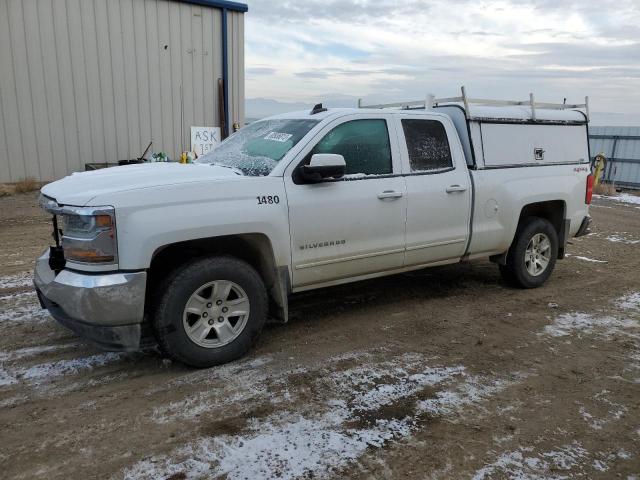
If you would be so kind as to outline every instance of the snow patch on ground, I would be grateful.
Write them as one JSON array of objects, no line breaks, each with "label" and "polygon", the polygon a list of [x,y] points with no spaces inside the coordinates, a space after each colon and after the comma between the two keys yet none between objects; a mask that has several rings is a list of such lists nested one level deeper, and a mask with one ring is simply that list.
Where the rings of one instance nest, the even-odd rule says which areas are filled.
[{"label": "snow patch on ground", "polygon": [[598,452],[598,458],[593,461],[592,466],[596,471],[605,472],[609,470],[611,464],[619,460],[630,460],[633,456],[628,452],[623,449],[620,449],[614,452]]},{"label": "snow patch on ground", "polygon": [[[14,367],[5,365],[0,368],[0,386],[11,385],[20,382],[24,382],[36,386],[40,386],[62,377],[76,374],[97,368],[102,367],[120,360],[126,355],[122,353],[111,353],[105,353],[97,354],[85,357],[62,360],[37,364],[28,367],[18,366]],[[10,353],[2,352],[6,355],[11,355]],[[15,359],[20,357],[12,357]]]},{"label": "snow patch on ground", "polygon": [[43,322],[50,318],[48,311],[41,308],[34,290],[27,292],[14,292],[0,296],[0,324],[4,322]]},{"label": "snow patch on ground", "polygon": [[1,367],[0,368],[0,386],[4,386],[11,385],[17,383],[17,381],[15,377],[11,375],[8,371]]},{"label": "snow patch on ground", "polygon": [[22,272],[17,274],[6,276],[0,277],[0,289],[20,288],[34,285],[33,284],[33,276],[32,272]]},{"label": "snow patch on ground", "polygon": [[[624,236],[620,235],[620,233],[615,233],[606,237],[605,239],[611,242],[616,243],[622,243],[630,245],[632,245],[640,243],[640,240],[630,239]],[[623,232],[621,233],[625,233],[627,232]]]},{"label": "snow patch on ground", "polygon": [[20,377],[38,384],[44,381],[63,376],[76,374],[82,371],[91,370],[121,360],[125,354],[109,352],[93,355],[87,357],[68,359],[58,361],[39,364],[26,368],[21,369],[19,372]]},{"label": "snow patch on ground", "polygon": [[435,398],[426,400],[419,402],[418,406],[419,410],[435,415],[442,416],[453,414],[465,407],[470,405],[479,403],[485,400],[509,386],[510,382],[502,380],[497,380],[487,381],[477,377],[468,377],[466,381],[449,390],[437,391]]},{"label": "snow patch on ground", "polygon": [[[640,368],[640,346],[637,342],[640,338],[640,320],[637,314],[640,309],[640,292],[633,292],[614,301],[618,308],[627,312],[610,315],[596,314],[580,312],[573,312],[560,315],[554,318],[553,323],[546,326],[540,335],[546,334],[552,337],[572,337],[581,338],[585,335],[594,335],[608,340],[615,337],[628,339],[632,342],[631,347],[627,352],[628,365],[623,369],[623,373],[630,372],[634,377]],[[586,421],[594,428],[598,428],[600,420],[592,418],[590,414],[585,410],[580,413]],[[640,384],[640,378],[627,378],[618,375],[610,377]]]},{"label": "snow patch on ground", "polygon": [[32,297],[36,297],[36,292],[34,291],[26,291],[28,292],[24,292],[5,294],[0,294],[0,300],[13,300],[21,298]]},{"label": "snow patch on ground", "polygon": [[640,205],[640,196],[639,196],[623,193],[616,197],[615,198],[619,201],[626,203]]},{"label": "snow patch on ground", "polygon": [[580,415],[591,428],[595,430],[601,430],[606,422],[602,419],[598,419],[589,413],[584,406],[581,406],[579,410]]},{"label": "snow patch on ground", "polygon": [[201,370],[180,378],[148,392],[149,396],[168,389],[184,389],[194,384],[200,386],[204,384],[211,386],[206,390],[184,395],[180,400],[155,408],[153,412],[153,419],[156,423],[164,424],[180,420],[192,420],[213,408],[223,408],[230,405],[247,405],[255,399],[263,400],[266,387],[265,383],[268,379],[275,383],[283,376],[290,375],[298,370],[285,370],[272,376],[267,368],[262,368],[273,360],[268,355],[254,359],[235,362],[211,369]]},{"label": "snow patch on ground", "polygon": [[[172,388],[188,388],[192,385],[197,385],[199,389],[204,383],[211,387],[207,390],[185,395],[182,399],[154,409],[153,421],[162,424],[180,420],[191,420],[214,408],[225,408],[232,405],[250,405],[254,400],[258,403],[264,401],[264,393],[268,386],[278,393],[270,395],[269,400],[274,404],[286,403],[290,401],[286,380],[292,375],[307,373],[307,369],[294,365],[291,369],[279,368],[275,371],[263,367],[271,363],[273,359],[269,356],[262,356],[257,358],[231,363],[212,369],[202,370],[189,374],[148,392],[149,395]],[[371,352],[348,352],[330,358],[326,361],[335,366],[338,362],[355,361],[364,363],[371,358]]]},{"label": "snow patch on ground", "polygon": [[627,295],[617,300],[616,305],[620,308],[627,310],[640,310],[640,292],[634,292]]},{"label": "snow patch on ground", "polygon": [[622,419],[628,411],[628,407],[624,405],[611,401],[608,397],[609,391],[604,390],[594,396],[594,400],[608,409],[604,418],[597,418],[587,411],[586,407],[582,406],[580,407],[579,412],[582,417],[593,430],[601,430],[605,424]]},{"label": "snow patch on ground", "polygon": [[5,322],[34,322],[38,323],[46,321],[51,318],[49,312],[41,307],[39,304],[34,302],[22,305],[16,305],[8,307],[3,307],[4,311],[0,311],[0,323]]},{"label": "snow patch on ground", "polygon": [[349,409],[343,404],[336,403],[332,410],[315,418],[308,418],[288,412],[273,415],[261,421],[254,420],[245,435],[204,438],[192,445],[180,449],[174,456],[177,461],[166,458],[147,460],[139,463],[125,474],[125,479],[158,478],[182,473],[188,478],[207,478],[223,475],[231,479],[278,478],[286,480],[303,477],[313,472],[321,472],[343,467],[363,454],[367,448],[378,448],[391,440],[409,435],[411,429],[410,420],[377,420],[374,426],[367,428],[344,428],[344,424],[351,419]]},{"label": "snow patch on ground", "polygon": [[[295,402],[307,405],[300,411],[285,410],[260,418],[251,418],[239,433],[202,438],[167,455],[139,461],[124,473],[126,479],[161,478],[176,474],[191,478],[207,478],[221,476],[228,478],[271,478],[292,479],[306,476],[322,477],[351,463],[368,450],[379,448],[389,442],[410,436],[423,415],[459,415],[461,408],[480,402],[505,387],[508,382],[472,376],[461,366],[427,366],[429,359],[416,353],[378,362],[372,361],[343,371],[333,372],[324,365],[309,373],[309,390],[318,392],[312,402]],[[426,388],[438,388],[433,402],[420,401],[417,395],[433,395]],[[281,392],[268,388],[270,395],[290,395],[287,389]],[[260,388],[272,387],[274,379],[269,378]]]},{"label": "snow patch on ground", "polygon": [[587,334],[598,333],[608,337],[616,334],[625,333],[626,330],[640,327],[638,321],[631,319],[608,316],[602,316],[580,312],[575,312],[561,315],[555,318],[553,324],[545,326],[544,332],[553,337],[561,337],[576,334]]},{"label": "snow patch on ground", "polygon": [[588,257],[580,256],[574,256],[574,258],[584,261],[595,263],[609,263],[606,261],[594,259]]},{"label": "snow patch on ground", "polygon": [[479,480],[497,478],[525,479],[556,480],[569,478],[569,475],[554,473],[560,471],[568,473],[575,467],[585,463],[589,456],[588,451],[577,441],[554,450],[535,454],[533,447],[521,447],[516,450],[500,454],[494,462],[483,467],[475,472],[472,480]]},{"label": "snow patch on ground", "polygon": [[630,204],[640,205],[640,196],[637,196],[625,193],[620,194],[615,196],[600,195],[597,197],[618,202]]},{"label": "snow patch on ground", "polygon": [[186,396],[182,399],[154,409],[153,414],[153,419],[156,423],[163,424],[174,422],[179,419],[184,420],[192,420],[207,412],[217,409],[223,409],[228,406],[247,405],[251,402],[264,399],[266,374],[255,373],[255,375],[243,376],[224,388],[224,395],[220,395],[221,392],[215,390],[198,392]]},{"label": "snow patch on ground", "polygon": [[433,386],[451,379],[456,376],[465,376],[465,370],[463,366],[445,367],[424,367],[424,357],[417,355],[403,355],[399,360],[384,362],[377,364],[360,366],[331,374],[330,379],[338,390],[347,388],[356,394],[352,402],[355,409],[372,410],[391,403],[400,398],[405,398],[415,394],[427,386]]},{"label": "snow patch on ground", "polygon": [[3,289],[12,289],[28,287],[32,287],[33,283],[33,275],[29,272],[25,272],[15,275],[0,277],[0,323],[5,322],[41,322],[50,318],[49,313],[45,310],[41,308],[34,290],[2,292]]},{"label": "snow patch on ground", "polygon": [[61,350],[65,350],[77,346],[74,342],[67,344],[43,345],[32,347],[27,347],[10,351],[0,351],[0,363],[9,362],[37,356],[42,354]]},{"label": "snow patch on ground", "polygon": [[[640,321],[634,318],[631,318],[626,315],[604,315],[581,312],[571,312],[555,317],[553,323],[545,327],[544,333],[553,337],[562,337],[577,334],[578,338],[582,334],[597,334],[602,335],[608,338],[615,335],[631,336],[637,339],[637,335],[631,331],[640,329]],[[640,292],[632,292],[615,300],[614,303],[617,307],[623,310],[627,310],[636,311],[640,310]]]}]

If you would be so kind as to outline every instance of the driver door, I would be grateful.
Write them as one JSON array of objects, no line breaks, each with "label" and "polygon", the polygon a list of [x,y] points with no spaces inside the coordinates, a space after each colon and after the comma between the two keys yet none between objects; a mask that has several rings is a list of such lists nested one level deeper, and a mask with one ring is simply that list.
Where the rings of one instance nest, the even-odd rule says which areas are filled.
[{"label": "driver door", "polygon": [[[312,286],[399,268],[403,267],[405,243],[405,226],[407,203],[405,182],[401,174],[401,164],[394,121],[383,115],[353,115],[339,119],[326,126],[285,172],[285,185],[288,199],[292,260],[292,286],[299,291]],[[314,153],[331,153],[343,155],[346,165],[346,175],[341,179],[332,179],[314,184],[304,184],[295,171],[299,165],[308,163]]]}]

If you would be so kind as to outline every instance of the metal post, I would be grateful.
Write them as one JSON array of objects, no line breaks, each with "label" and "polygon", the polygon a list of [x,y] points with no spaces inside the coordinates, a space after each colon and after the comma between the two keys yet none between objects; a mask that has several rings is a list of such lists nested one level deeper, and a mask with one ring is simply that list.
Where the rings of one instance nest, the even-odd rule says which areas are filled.
[{"label": "metal post", "polygon": [[223,7],[222,12],[222,60],[223,92],[224,117],[224,130],[221,137],[226,138],[229,134],[229,110],[228,65],[228,38],[227,9]]},{"label": "metal post", "polygon": [[184,105],[183,86],[181,82],[179,91],[180,97],[180,105],[181,111],[180,109],[181,119],[181,154],[186,151],[185,150],[185,144],[184,137],[185,139],[184,114]]},{"label": "metal post", "polygon": [[590,113],[589,100],[589,96],[585,96],[585,106],[587,121],[588,123],[590,120]]},{"label": "metal post", "polygon": [[469,109],[469,105],[468,98],[467,98],[465,86],[462,86],[461,89],[462,94],[462,98],[465,110],[465,114],[468,121],[471,117],[471,114]]},{"label": "metal post", "polygon": [[530,93],[530,101],[532,116],[532,120],[535,121],[536,121],[535,99],[533,93]]},{"label": "metal post", "polygon": [[434,104],[435,99],[435,95],[431,94],[427,94],[425,104],[425,109],[428,110],[432,109]]},{"label": "metal post", "polygon": [[607,182],[611,182],[611,175],[613,171],[613,164],[615,160],[615,156],[617,147],[618,140],[618,136],[613,136],[613,142],[611,154],[608,160],[606,179]]}]

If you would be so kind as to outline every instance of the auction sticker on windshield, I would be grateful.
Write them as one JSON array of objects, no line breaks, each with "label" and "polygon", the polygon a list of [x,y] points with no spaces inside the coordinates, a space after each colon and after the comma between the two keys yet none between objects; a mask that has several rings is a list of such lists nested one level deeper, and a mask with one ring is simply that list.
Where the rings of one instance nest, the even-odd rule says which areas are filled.
[{"label": "auction sticker on windshield", "polygon": [[265,136],[264,139],[269,140],[281,142],[283,143],[289,140],[293,135],[291,134],[275,132],[271,132]]}]

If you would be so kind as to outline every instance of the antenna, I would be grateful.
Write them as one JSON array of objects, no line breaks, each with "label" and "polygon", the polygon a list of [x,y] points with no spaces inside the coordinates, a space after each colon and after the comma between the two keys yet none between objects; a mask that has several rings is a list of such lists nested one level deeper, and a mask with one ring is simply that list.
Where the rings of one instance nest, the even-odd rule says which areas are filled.
[{"label": "antenna", "polygon": [[327,108],[324,108],[322,104],[323,103],[319,103],[314,106],[310,113],[311,115],[315,115],[315,114],[327,111]]}]

